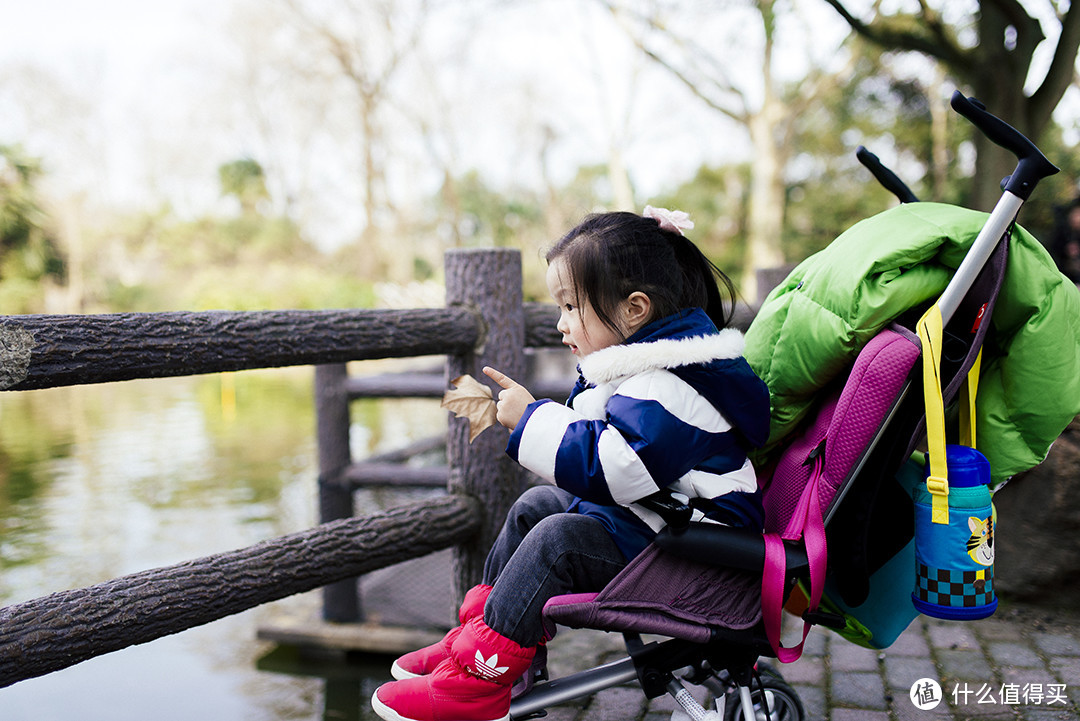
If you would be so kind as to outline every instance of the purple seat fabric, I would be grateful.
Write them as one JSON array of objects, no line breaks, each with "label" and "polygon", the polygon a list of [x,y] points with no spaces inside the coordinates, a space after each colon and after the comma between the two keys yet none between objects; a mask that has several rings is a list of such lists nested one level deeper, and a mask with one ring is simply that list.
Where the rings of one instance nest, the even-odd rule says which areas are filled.
[{"label": "purple seat fabric", "polygon": [[674,556],[652,545],[636,558],[599,593],[573,594],[555,597],[546,604],[544,614],[549,621],[571,627],[651,633],[703,643],[709,640],[711,626],[739,630],[753,627],[761,618],[760,575],[710,565]]}]

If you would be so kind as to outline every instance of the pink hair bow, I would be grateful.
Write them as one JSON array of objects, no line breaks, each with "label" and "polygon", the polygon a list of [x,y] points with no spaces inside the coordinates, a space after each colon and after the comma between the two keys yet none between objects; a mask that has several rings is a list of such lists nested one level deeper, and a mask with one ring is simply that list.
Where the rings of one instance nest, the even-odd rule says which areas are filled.
[{"label": "pink hair bow", "polygon": [[657,220],[661,229],[677,233],[683,235],[682,229],[693,229],[694,223],[689,219],[689,214],[683,211],[676,210],[674,211],[662,208],[656,208],[648,205],[644,208],[643,216]]}]

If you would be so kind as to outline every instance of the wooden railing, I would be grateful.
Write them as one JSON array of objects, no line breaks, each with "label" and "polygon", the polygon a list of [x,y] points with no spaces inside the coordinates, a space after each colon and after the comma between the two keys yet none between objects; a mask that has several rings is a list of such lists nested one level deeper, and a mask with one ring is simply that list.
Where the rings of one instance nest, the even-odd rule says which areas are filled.
[{"label": "wooden railing", "polygon": [[[484,559],[508,509],[528,483],[525,473],[504,454],[505,434],[487,432],[470,444],[466,422],[452,418],[446,438],[446,467],[412,469],[394,463],[419,449],[409,448],[356,464],[349,453],[349,402],[355,398],[373,396],[441,396],[448,379],[467,373],[479,378],[483,365],[495,366],[515,378],[526,378],[525,349],[560,345],[552,306],[522,303],[520,253],[509,249],[453,250],[446,254],[446,307],[441,309],[230,312],[22,316],[0,317],[0,390],[24,390],[70,385],[300,365],[315,365],[320,503],[320,526],[246,548],[126,576],[87,588],[62,591],[0,610],[0,687],[57,670],[112,651],[200,625],[288,596],[324,587],[324,615],[327,620],[354,621],[362,616],[356,591],[356,576],[445,548],[453,548],[452,593],[458,598],[480,579]],[[353,492],[358,484],[373,482],[447,487],[446,496],[359,518],[353,517]],[[345,365],[350,360],[446,355],[445,372],[411,377],[350,378]],[[745,328],[751,314],[744,306],[735,324]]]}]

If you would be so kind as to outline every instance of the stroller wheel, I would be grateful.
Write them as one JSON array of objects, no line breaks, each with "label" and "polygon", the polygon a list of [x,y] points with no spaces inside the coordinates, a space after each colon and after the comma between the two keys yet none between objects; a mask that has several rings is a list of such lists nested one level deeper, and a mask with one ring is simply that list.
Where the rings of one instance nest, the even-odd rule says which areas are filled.
[{"label": "stroller wheel", "polygon": [[[725,721],[805,721],[805,711],[796,691],[779,677],[775,670],[771,673],[759,668],[763,672],[761,676],[761,686],[754,682],[751,694],[755,712],[754,719],[747,719],[744,715],[738,694],[734,694],[727,699],[725,714]],[[766,704],[763,704],[763,691],[769,714],[766,716]]]},{"label": "stroller wheel", "polygon": [[756,670],[764,677],[775,679],[782,682],[784,681],[782,674],[772,664],[762,660],[759,660],[755,666]]}]

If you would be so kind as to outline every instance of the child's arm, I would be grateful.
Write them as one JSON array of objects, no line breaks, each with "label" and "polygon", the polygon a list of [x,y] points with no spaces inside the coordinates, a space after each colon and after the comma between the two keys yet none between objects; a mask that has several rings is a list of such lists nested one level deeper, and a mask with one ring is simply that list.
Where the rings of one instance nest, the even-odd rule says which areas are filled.
[{"label": "child's arm", "polygon": [[489,367],[484,367],[483,372],[491,378],[504,389],[498,394],[497,413],[497,419],[499,423],[512,430],[516,427],[529,404],[536,400],[528,390],[500,371]]},{"label": "child's arm", "polygon": [[722,475],[742,467],[746,458],[729,423],[717,410],[671,374],[647,374],[625,382],[606,402],[604,418],[591,418],[570,407],[554,403],[531,403],[512,434],[506,450],[511,457],[533,472],[584,499],[604,505],[629,505],[679,480],[705,459],[709,459],[704,476]]}]

